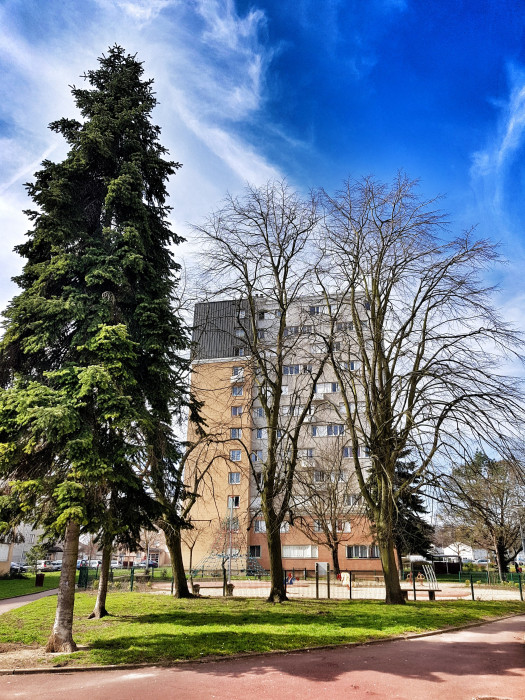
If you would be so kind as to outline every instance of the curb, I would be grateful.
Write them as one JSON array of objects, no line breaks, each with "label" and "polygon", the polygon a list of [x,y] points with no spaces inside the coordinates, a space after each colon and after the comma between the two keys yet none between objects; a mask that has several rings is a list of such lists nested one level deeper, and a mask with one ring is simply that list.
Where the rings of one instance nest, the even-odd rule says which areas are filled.
[{"label": "curb", "polygon": [[525,617],[525,613],[517,613],[500,617],[448,628],[419,633],[409,633],[404,635],[344,644],[334,644],[306,647],[299,649],[270,651],[266,652],[247,652],[224,656],[209,656],[198,659],[184,659],[165,664],[146,663],[111,665],[93,666],[65,666],[45,668],[30,668],[0,669],[0,676],[17,675],[28,675],[62,673],[92,672],[123,670],[134,670],[144,668],[163,668],[167,669],[189,664],[202,664],[214,662],[224,662],[236,659],[291,655],[306,652],[336,649],[350,649],[358,647],[382,644],[392,642],[409,640],[427,637],[474,628],[512,618],[519,617]]}]

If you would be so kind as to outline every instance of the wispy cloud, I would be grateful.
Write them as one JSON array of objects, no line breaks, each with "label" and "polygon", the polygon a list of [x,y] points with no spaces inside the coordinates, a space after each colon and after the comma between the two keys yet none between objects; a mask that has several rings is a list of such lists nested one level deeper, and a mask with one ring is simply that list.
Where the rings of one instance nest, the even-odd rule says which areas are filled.
[{"label": "wispy cloud", "polygon": [[[43,157],[62,158],[67,150],[62,138],[48,131],[47,123],[62,116],[75,116],[75,109],[68,85],[82,83],[81,73],[96,66],[96,59],[112,44],[119,43],[144,62],[147,77],[154,78],[159,104],[152,118],[162,126],[162,143],[168,147],[173,158],[185,164],[170,185],[173,220],[181,234],[186,234],[185,223],[205,215],[224,196],[226,189],[237,190],[248,180],[258,183],[281,175],[265,154],[260,128],[272,134],[273,124],[264,125],[268,70],[274,54],[266,39],[266,18],[263,11],[254,8],[240,14],[232,0],[89,0],[79,4],[42,5],[38,0],[6,0],[0,11],[0,65],[5,77],[0,86],[0,142],[3,158],[0,168],[0,227],[13,233],[4,237],[4,243],[15,245],[28,225],[21,211],[29,205],[22,183],[31,177]],[[0,305],[13,288],[3,278],[0,282]],[[40,32],[27,21],[32,16],[48,28]],[[3,259],[4,272],[19,265],[17,260],[10,265],[8,252]]]},{"label": "wispy cloud", "polygon": [[495,103],[499,113],[496,126],[485,147],[473,154],[471,174],[474,185],[478,189],[488,205],[497,215],[503,215],[506,195],[506,183],[509,170],[519,155],[521,149],[525,142],[525,72],[517,69],[511,69],[510,74],[511,87],[509,96],[506,101]]}]

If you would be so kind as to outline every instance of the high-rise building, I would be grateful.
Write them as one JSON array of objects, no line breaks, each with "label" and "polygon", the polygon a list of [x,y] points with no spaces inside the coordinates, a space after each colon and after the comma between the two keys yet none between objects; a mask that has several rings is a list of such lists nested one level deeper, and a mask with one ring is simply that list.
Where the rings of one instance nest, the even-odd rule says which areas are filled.
[{"label": "high-rise building", "polygon": [[[239,569],[250,568],[256,561],[264,570],[269,568],[265,521],[261,512],[261,488],[268,451],[269,430],[274,430],[278,453],[284,462],[296,446],[298,456],[290,505],[281,528],[282,557],[285,570],[313,569],[316,562],[332,562],[332,553],[328,543],[336,539],[340,570],[377,570],[381,568],[378,551],[361,503],[353,465],[355,456],[367,463],[366,438],[357,448],[346,441],[345,428],[349,413],[358,419],[359,399],[352,407],[345,404],[332,366],[326,354],[328,336],[333,351],[339,355],[348,376],[358,369],[358,361],[347,352],[353,330],[352,323],[339,317],[337,322],[326,304],[318,300],[299,299],[286,310],[286,318],[266,297],[254,297],[249,305],[248,300],[228,300],[196,304],[194,318],[194,356],[192,366],[192,390],[196,399],[202,403],[202,417],[216,440],[215,456],[191,515],[195,530],[190,535],[193,566],[213,558],[214,553],[232,554]],[[269,429],[265,402],[275,400],[276,390],[280,397],[279,422]],[[208,467],[197,458],[189,461],[184,481],[191,485],[195,471]],[[299,420],[303,422],[297,434],[293,431]],[[185,547],[185,559],[188,566],[189,550]],[[189,440],[195,439],[190,426]],[[256,345],[258,361],[253,356]]]}]

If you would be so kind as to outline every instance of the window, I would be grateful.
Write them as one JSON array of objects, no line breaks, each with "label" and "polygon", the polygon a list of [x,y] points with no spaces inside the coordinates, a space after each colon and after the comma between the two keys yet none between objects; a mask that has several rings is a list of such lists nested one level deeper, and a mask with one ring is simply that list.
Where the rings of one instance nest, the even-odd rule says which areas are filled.
[{"label": "window", "polygon": [[238,496],[228,496],[228,509],[233,508],[239,508],[240,501],[240,497]]},{"label": "window", "polygon": [[318,558],[318,547],[314,545],[286,545],[282,547],[282,556],[286,558]]},{"label": "window", "polygon": [[316,393],[322,394],[329,393],[335,393],[339,391],[339,382],[321,382],[315,384],[314,391]]},{"label": "window", "polygon": [[330,436],[334,436],[343,435],[344,433],[344,425],[340,424],[336,424],[332,425],[328,425],[327,428],[327,435]]},{"label": "window", "polygon": [[240,472],[230,472],[228,476],[228,483],[231,484],[239,484],[241,479],[241,475]]},{"label": "window", "polygon": [[314,456],[314,449],[312,448],[306,448],[305,451],[305,456],[309,458],[313,458]]},{"label": "window", "polygon": [[361,494],[347,494],[346,499],[346,505],[350,507],[352,507],[358,505],[361,499]]},{"label": "window", "polygon": [[366,300],[368,301],[364,301],[364,308],[369,311],[371,309],[371,305],[370,301]]},{"label": "window", "polygon": [[266,531],[266,524],[264,520],[255,520],[254,523],[254,532],[257,533],[265,533]]},{"label": "window", "polygon": [[276,429],[276,437],[278,438],[282,438],[283,433],[281,429]]},{"label": "window", "polygon": [[370,448],[366,446],[364,446],[360,448],[360,456],[365,457],[370,457]]},{"label": "window", "polygon": [[254,474],[254,478],[256,485],[260,490],[263,484],[262,472],[255,472]]},{"label": "window", "polygon": [[301,333],[304,334],[311,334],[313,331],[313,326],[311,325],[305,325],[301,327]]},{"label": "window", "polygon": [[321,306],[311,306],[310,305],[309,310],[310,315],[316,315],[321,313]]},{"label": "window", "polygon": [[346,558],[352,559],[353,558],[370,558],[369,551],[369,547],[366,545],[351,545],[346,547]]},{"label": "window", "polygon": [[345,483],[348,479],[348,475],[346,471],[337,471],[331,474],[331,480],[334,482]]},{"label": "window", "polygon": [[299,374],[299,367],[301,367],[298,364],[294,365],[284,365],[283,368],[283,375],[290,375]]},{"label": "window", "polygon": [[242,429],[238,428],[230,428],[230,439],[241,439],[242,437]]},{"label": "window", "polygon": [[241,357],[245,356],[245,348],[243,347],[235,347],[233,350],[233,356],[237,357]]},{"label": "window", "polygon": [[260,418],[264,417],[264,411],[262,407],[257,407],[253,410],[253,414],[254,418]]},{"label": "window", "polygon": [[243,394],[243,386],[241,385],[233,385],[232,388],[232,396],[242,396]]},{"label": "window", "polygon": [[265,318],[265,313],[264,311],[260,311],[259,313],[258,311],[258,320],[264,320]]},{"label": "window", "polygon": [[262,462],[262,450],[254,450],[251,455],[251,458],[252,462]]},{"label": "window", "polygon": [[239,312],[239,317],[240,319],[244,319],[246,316],[246,311],[241,309]]},{"label": "window", "polygon": [[315,483],[321,483],[325,481],[325,472],[320,470],[315,470],[313,475],[313,479]]},{"label": "window", "polygon": [[302,369],[303,373],[312,373],[312,365],[308,364],[304,365],[303,364]]},{"label": "window", "polygon": [[281,388],[281,394],[284,395],[288,395],[288,387],[287,385],[283,385]]},{"label": "window", "polygon": [[263,439],[264,437],[265,430],[262,428],[257,428],[256,431],[256,438],[259,439]]},{"label": "window", "polygon": [[313,524],[314,526],[314,532],[319,533],[323,531],[322,523],[321,521],[316,519]]},{"label": "window", "polygon": [[257,332],[257,338],[260,340],[264,340],[265,338],[266,333],[265,330],[262,329],[258,329]]},{"label": "window", "polygon": [[260,558],[261,556],[261,546],[259,545],[250,545],[249,550],[249,556],[252,558]]},{"label": "window", "polygon": [[337,520],[336,526],[337,530],[337,532],[344,533],[350,533],[351,531],[351,526],[349,522],[341,520]]},{"label": "window", "polygon": [[241,450],[230,450],[229,455],[230,453],[230,460],[233,461],[241,461]]},{"label": "window", "polygon": [[234,331],[234,336],[240,338],[244,337],[244,330],[241,328],[235,328]]},{"label": "window", "polygon": [[353,323],[351,322],[340,322],[336,324],[336,330],[339,331],[343,331],[347,330],[352,331],[353,329]]},{"label": "window", "polygon": [[343,458],[351,458],[353,455],[353,448],[351,447],[343,447],[343,449],[342,454]]},{"label": "window", "polygon": [[376,545],[372,545],[371,550],[370,557],[373,558],[380,558],[380,554],[379,547]]},{"label": "window", "polygon": [[300,415],[302,409],[302,405],[284,405],[282,406],[281,407],[281,414],[284,415],[291,415],[296,416]]},{"label": "window", "polygon": [[284,336],[290,336],[299,334],[300,330],[300,326],[286,326],[284,330]]},{"label": "window", "polygon": [[288,522],[285,521],[281,523],[280,528],[280,533],[288,533],[290,528],[290,526]]},{"label": "window", "polygon": [[238,376],[243,374],[243,367],[241,366],[233,366],[232,369],[232,376]]},{"label": "window", "polygon": [[243,411],[242,412],[243,407],[241,406],[232,406],[231,409],[231,415],[234,416],[241,416]]}]

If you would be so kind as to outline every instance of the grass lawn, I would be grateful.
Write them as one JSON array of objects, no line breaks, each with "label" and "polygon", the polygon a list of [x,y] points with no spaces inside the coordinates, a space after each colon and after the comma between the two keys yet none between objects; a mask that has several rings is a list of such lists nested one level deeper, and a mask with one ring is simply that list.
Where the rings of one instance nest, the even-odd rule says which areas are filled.
[{"label": "grass lawn", "polygon": [[31,574],[27,573],[24,578],[6,579],[0,579],[0,599],[4,599],[22,595],[41,592],[49,589],[58,587],[59,584],[60,572],[47,572],[44,576],[44,587],[35,587],[35,574]]},{"label": "grass lawn", "polygon": [[[76,599],[74,627],[74,639],[84,649],[72,655],[55,656],[49,663],[61,665],[139,663],[167,664],[182,659],[202,658],[211,655],[231,655],[241,652],[298,649],[309,646],[350,643],[442,628],[513,613],[525,613],[525,604],[509,601],[485,602],[475,601],[411,602],[404,606],[387,606],[381,602],[297,600],[274,606],[261,600],[235,599],[209,599],[175,600],[168,596],[134,593],[112,593],[108,598],[108,607],[112,615],[101,620],[88,620],[87,615],[93,608],[95,597],[89,593],[79,593]],[[45,598],[0,616],[0,644],[44,645],[53,623],[56,599]]]}]

